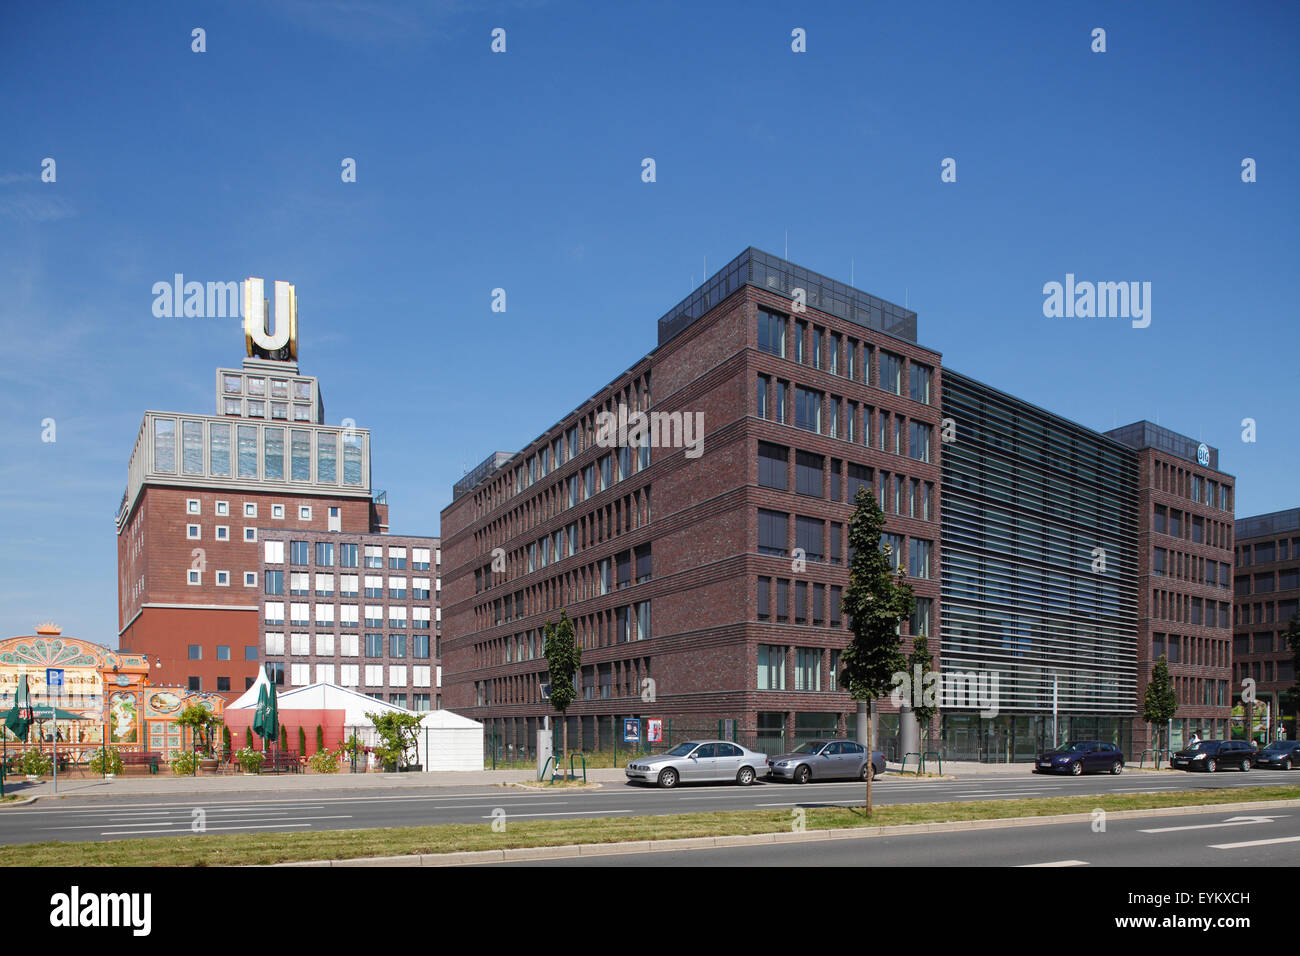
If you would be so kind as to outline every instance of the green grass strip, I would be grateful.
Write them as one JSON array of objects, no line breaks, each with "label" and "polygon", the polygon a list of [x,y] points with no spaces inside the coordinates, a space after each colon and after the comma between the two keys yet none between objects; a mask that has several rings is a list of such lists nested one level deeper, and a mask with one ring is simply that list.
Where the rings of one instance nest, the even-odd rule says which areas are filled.
[{"label": "green grass strip", "polygon": [[[260,865],[286,862],[563,845],[765,833],[790,831],[793,817],[790,809],[730,811],[673,815],[507,822],[504,832],[493,832],[490,822],[355,830],[183,836],[96,842],[20,844],[0,847],[0,866],[191,866]],[[1235,789],[1196,790],[1154,794],[1106,794],[1015,800],[879,805],[868,819],[860,807],[817,807],[816,793],[807,793],[806,829],[825,829],[981,820],[1089,812],[1213,805],[1254,801],[1300,799],[1300,786],[1261,786]]]}]

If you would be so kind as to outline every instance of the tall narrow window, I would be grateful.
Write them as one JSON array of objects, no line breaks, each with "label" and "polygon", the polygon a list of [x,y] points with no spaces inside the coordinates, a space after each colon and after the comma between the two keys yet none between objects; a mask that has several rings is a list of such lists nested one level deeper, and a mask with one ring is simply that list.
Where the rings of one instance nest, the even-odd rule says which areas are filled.
[{"label": "tall narrow window", "polygon": [[284,428],[265,428],[264,435],[263,473],[266,479],[283,479],[285,450],[284,445]]},{"label": "tall narrow window", "polygon": [[182,468],[185,475],[203,475],[203,423],[198,421],[182,421]]},{"label": "tall narrow window", "polygon": [[231,471],[231,433],[229,424],[213,422],[209,426],[209,455],[211,472],[212,476],[230,477]]},{"label": "tall narrow window", "polygon": [[758,417],[764,419],[768,418],[767,406],[768,404],[768,380],[767,376],[759,375],[757,378],[757,393],[756,404]]},{"label": "tall narrow window", "polygon": [[310,481],[310,476],[311,443],[309,431],[305,430],[293,429],[291,433],[291,478],[295,481]]},{"label": "tall narrow window", "polygon": [[763,309],[758,309],[758,346],[760,350],[783,357],[785,356],[785,336],[784,317]]},{"label": "tall narrow window", "polygon": [[238,477],[243,478],[247,477],[254,478],[258,477],[257,448],[257,427],[241,425],[237,427],[238,450]]},{"label": "tall narrow window", "polygon": [[154,419],[154,470],[173,473],[177,471],[176,459],[176,422],[171,419]]}]

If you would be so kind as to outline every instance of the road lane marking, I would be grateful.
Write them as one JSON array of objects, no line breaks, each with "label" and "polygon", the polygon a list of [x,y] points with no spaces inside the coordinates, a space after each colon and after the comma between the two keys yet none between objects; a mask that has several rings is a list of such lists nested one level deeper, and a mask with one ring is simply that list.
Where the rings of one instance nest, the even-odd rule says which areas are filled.
[{"label": "road lane marking", "polygon": [[[172,830],[130,830],[126,831],[102,831],[101,836],[118,836],[155,834],[178,835],[178,831]],[[235,826],[209,827],[203,832],[209,832],[214,830],[275,829],[277,826],[268,825],[264,826],[255,826],[241,827]],[[312,827],[311,823],[294,823],[287,826],[300,827]],[[196,833],[195,836],[202,836],[202,833]]]},{"label": "road lane marking", "polygon": [[1277,819],[1291,816],[1287,814],[1275,814],[1268,816],[1241,816],[1230,818],[1219,823],[1156,828],[1152,829],[1142,829],[1137,832],[1150,834],[1227,827],[1265,823],[1273,823]]},{"label": "road lane marking", "polygon": [[1023,864],[1018,868],[1055,867],[1063,867],[1084,866],[1089,865],[1087,861],[1073,860],[1056,861],[1028,864]]},{"label": "road lane marking", "polygon": [[1224,844],[1208,845],[1212,848],[1223,850],[1289,843],[1300,842],[1300,836],[1292,836],[1279,838],[1265,839]]},{"label": "road lane marking", "polygon": [[[516,819],[520,817],[547,816],[580,815],[592,812],[588,810],[582,811],[553,812],[539,813],[521,813],[507,814],[506,817]],[[632,810],[600,810],[601,813],[632,813]],[[481,819],[496,819],[491,815],[481,816]]]}]

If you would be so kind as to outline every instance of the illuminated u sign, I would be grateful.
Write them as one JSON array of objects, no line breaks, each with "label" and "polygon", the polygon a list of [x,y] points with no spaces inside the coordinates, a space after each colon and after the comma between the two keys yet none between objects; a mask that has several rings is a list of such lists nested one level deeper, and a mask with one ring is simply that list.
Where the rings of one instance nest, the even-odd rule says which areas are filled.
[{"label": "illuminated u sign", "polygon": [[294,285],[281,281],[275,281],[275,331],[270,331],[267,300],[263,296],[263,280],[259,278],[247,278],[244,283],[244,322],[247,352],[249,356],[283,361],[297,360],[296,297]]}]

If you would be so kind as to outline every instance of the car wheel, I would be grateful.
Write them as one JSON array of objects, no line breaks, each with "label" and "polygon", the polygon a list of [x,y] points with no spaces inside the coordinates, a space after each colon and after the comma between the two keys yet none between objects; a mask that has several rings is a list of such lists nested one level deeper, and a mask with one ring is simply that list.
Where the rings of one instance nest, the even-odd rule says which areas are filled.
[{"label": "car wheel", "polygon": [[1212,773],[1217,771],[1217,761],[1212,758],[1207,760],[1206,769],[1206,773]]},{"label": "car wheel", "polygon": [[811,769],[806,765],[801,765],[796,770],[793,776],[794,781],[798,784],[806,784],[811,779]]},{"label": "car wheel", "polygon": [[1289,771],[1291,768],[1291,763],[1289,759],[1284,759],[1280,765],[1280,769],[1284,771]]},{"label": "car wheel", "polygon": [[738,773],[736,782],[742,786],[749,786],[755,781],[755,773],[753,769],[749,767],[742,767]]},{"label": "car wheel", "polygon": [[1110,773],[1113,775],[1117,775],[1121,774],[1123,767],[1122,762],[1118,761],[1115,761],[1110,768]]},{"label": "car wheel", "polygon": [[870,778],[874,780],[877,775],[874,771],[874,768],[870,762],[866,762],[861,769],[859,776],[862,781],[866,781],[870,772]]},{"label": "car wheel", "polygon": [[670,767],[661,772],[658,778],[658,782],[659,786],[666,789],[670,789],[676,786],[679,780],[678,772]]},{"label": "car wheel", "polygon": [[1249,758],[1244,758],[1240,765],[1240,770],[1243,772],[1249,772],[1251,769],[1251,762]]},{"label": "car wheel", "polygon": [[1077,776],[1082,774],[1083,770],[1081,761],[1076,761],[1070,765],[1070,769],[1069,772],[1073,775]]}]

